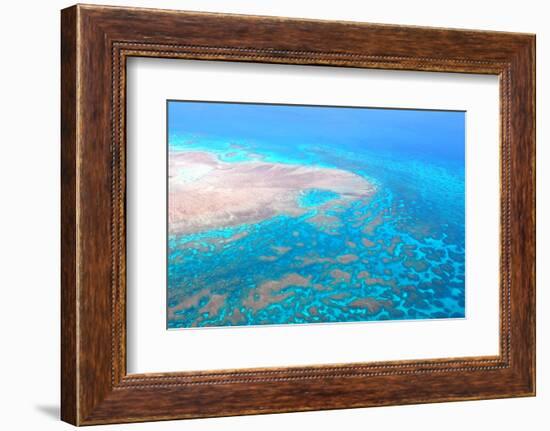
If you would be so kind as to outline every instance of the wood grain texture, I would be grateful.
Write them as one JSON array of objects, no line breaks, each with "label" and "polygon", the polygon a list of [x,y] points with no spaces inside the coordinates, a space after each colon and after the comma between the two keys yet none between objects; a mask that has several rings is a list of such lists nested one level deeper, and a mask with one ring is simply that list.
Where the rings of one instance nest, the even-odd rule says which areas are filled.
[{"label": "wood grain texture", "polygon": [[73,423],[77,422],[78,399],[77,390],[77,332],[76,260],[77,256],[76,245],[76,215],[77,211],[76,196],[76,82],[76,68],[77,61],[76,38],[77,31],[76,20],[76,8],[71,8],[62,14],[61,29],[61,207],[61,253],[62,257],[61,276],[61,311],[62,315],[61,338],[61,417],[66,421]]},{"label": "wood grain texture", "polygon": [[[535,199],[534,86],[535,40],[534,35],[230,15],[77,5],[62,12],[62,419],[76,425],[326,409],[535,395]],[[126,375],[125,338],[125,192],[125,141],[126,58],[136,56],[373,68],[495,74],[501,77],[501,135],[501,346],[499,356],[282,368]]]}]

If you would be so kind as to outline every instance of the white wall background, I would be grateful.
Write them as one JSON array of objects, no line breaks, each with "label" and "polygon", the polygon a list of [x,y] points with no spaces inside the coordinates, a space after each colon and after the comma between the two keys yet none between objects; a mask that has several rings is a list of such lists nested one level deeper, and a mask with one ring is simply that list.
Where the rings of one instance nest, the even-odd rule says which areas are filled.
[{"label": "white wall background", "polygon": [[[10,430],[29,429],[52,430],[70,429],[69,425],[59,422],[59,218],[59,10],[72,4],[66,1],[45,1],[4,2],[0,19],[2,62],[0,66],[0,144],[0,190],[2,202],[0,213],[0,287],[4,296],[0,303],[2,350],[0,354],[0,401],[1,405],[0,428]],[[550,320],[548,315],[550,297],[543,289],[550,281],[550,274],[544,264],[550,257],[550,231],[544,220],[550,218],[550,198],[545,185],[550,183],[550,169],[544,169],[550,162],[550,152],[546,145],[550,128],[545,120],[550,117],[550,30],[545,2],[536,0],[483,2],[468,0],[457,2],[410,0],[380,2],[281,0],[248,1],[244,0],[136,0],[112,2],[105,0],[100,3],[136,6],[388,23],[527,32],[537,33],[538,238],[538,397],[531,398],[272,415],[98,427],[94,429],[175,430],[254,430],[307,429],[328,430],[348,428],[430,430],[498,429],[502,431],[522,429],[547,429],[550,418]]]}]

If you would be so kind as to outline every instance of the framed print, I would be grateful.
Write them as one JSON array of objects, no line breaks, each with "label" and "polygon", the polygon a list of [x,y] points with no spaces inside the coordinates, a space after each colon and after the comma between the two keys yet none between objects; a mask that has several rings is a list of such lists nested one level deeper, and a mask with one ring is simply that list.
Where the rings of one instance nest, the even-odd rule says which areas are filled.
[{"label": "framed print", "polygon": [[535,124],[534,35],[79,5],[62,10],[62,420],[81,425],[527,396],[535,395]]}]

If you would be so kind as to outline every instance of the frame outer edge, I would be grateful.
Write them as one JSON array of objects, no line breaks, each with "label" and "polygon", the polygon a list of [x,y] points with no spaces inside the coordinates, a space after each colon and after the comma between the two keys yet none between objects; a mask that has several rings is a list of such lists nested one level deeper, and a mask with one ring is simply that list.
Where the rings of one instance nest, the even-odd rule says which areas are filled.
[{"label": "frame outer edge", "polygon": [[534,243],[533,279],[532,295],[533,307],[533,315],[531,320],[533,349],[532,356],[532,376],[533,382],[531,395],[536,396],[537,388],[537,366],[536,359],[537,355],[536,348],[537,344],[536,333],[536,285],[537,281],[536,272],[536,243],[537,239],[536,234],[536,190],[537,186],[536,167],[537,138],[536,129],[536,35],[533,35],[530,46],[530,53],[532,61],[532,73],[533,93],[531,98],[532,110],[532,132],[533,152],[531,165],[532,165],[533,188],[532,199],[533,205],[532,220],[534,228]]},{"label": "frame outer edge", "polygon": [[536,36],[535,34],[528,38],[528,59],[527,63],[530,68],[530,73],[527,78],[530,90],[529,98],[528,102],[531,110],[530,122],[527,126],[530,133],[529,138],[529,142],[531,149],[531,156],[529,162],[530,173],[529,177],[532,182],[532,189],[528,198],[532,206],[530,219],[532,226],[532,242],[530,259],[532,259],[531,266],[531,273],[532,281],[529,287],[529,295],[531,310],[529,321],[530,329],[530,367],[529,374],[530,378],[529,393],[530,396],[536,396],[537,385],[536,384],[537,377],[536,348],[537,344],[536,333],[536,259],[536,243],[537,239],[536,234],[536,172]]},{"label": "frame outer edge", "polygon": [[512,309],[512,342],[514,346],[511,353],[511,361],[514,372],[514,382],[519,396],[536,396],[536,221],[536,170],[535,102],[536,40],[534,34],[525,37],[521,46],[517,48],[511,60],[512,87],[511,134],[513,143],[511,147],[511,185],[512,189],[511,222],[514,230],[511,249],[511,255]]},{"label": "frame outer edge", "polygon": [[527,327],[526,332],[528,341],[526,365],[527,389],[527,396],[536,396],[536,35],[529,35],[527,39],[526,47],[522,52],[524,57],[520,60],[520,64],[527,69],[523,78],[526,88],[526,111],[530,115],[523,115],[525,123],[527,160],[526,161],[528,173],[525,180],[528,184],[527,191],[526,204],[530,211],[526,242],[528,243],[525,255],[529,274],[529,285],[524,287],[524,293],[527,297],[526,301],[528,305],[527,315],[525,318]]},{"label": "frame outer edge", "polygon": [[78,5],[61,10],[61,168],[61,329],[61,395],[60,412],[61,420],[74,425],[79,424],[78,355],[78,332],[77,317],[78,313],[77,276],[77,222],[78,204],[77,169],[78,71]]}]

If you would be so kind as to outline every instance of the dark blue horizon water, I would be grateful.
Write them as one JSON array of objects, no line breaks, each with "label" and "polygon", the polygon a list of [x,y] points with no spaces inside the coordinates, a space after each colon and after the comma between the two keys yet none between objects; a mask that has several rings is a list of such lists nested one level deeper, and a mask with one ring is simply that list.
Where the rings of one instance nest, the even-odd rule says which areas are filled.
[{"label": "dark blue horizon water", "polygon": [[[346,208],[329,208],[337,197],[329,190],[303,190],[297,201],[306,212],[297,218],[284,213],[251,225],[232,226],[186,235],[169,235],[168,290],[169,328],[186,327],[444,318],[461,318],[465,316],[464,292],[465,250],[465,112],[439,111],[170,101],[168,105],[168,143],[170,152],[206,151],[228,164],[259,160],[266,162],[334,168],[355,173],[376,186],[376,194],[367,200],[358,200]],[[254,294],[264,283],[272,283],[278,290],[271,289],[268,298]],[[331,221],[320,225],[311,221],[322,211]],[[197,298],[190,306],[182,308],[181,304],[189,297]]]}]

